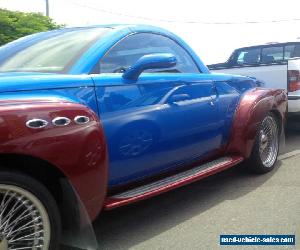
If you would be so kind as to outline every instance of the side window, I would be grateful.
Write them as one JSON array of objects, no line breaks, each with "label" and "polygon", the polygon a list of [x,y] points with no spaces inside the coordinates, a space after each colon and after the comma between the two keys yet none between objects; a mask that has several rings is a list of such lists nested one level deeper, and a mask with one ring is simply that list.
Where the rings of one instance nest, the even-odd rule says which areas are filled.
[{"label": "side window", "polygon": [[300,57],[300,44],[296,44],[298,45],[295,45],[295,48],[293,52],[292,57]]},{"label": "side window", "polygon": [[150,70],[147,72],[161,72],[184,73],[199,73],[199,70],[195,63],[189,54],[181,46],[171,39],[167,37],[161,35],[146,33],[141,33],[128,36],[122,40],[107,52],[101,60],[98,66],[99,68],[92,72],[99,73],[118,73],[122,72],[132,65],[141,57],[148,54],[157,53],[171,53],[176,56],[177,60],[177,65],[172,68],[155,70]]},{"label": "side window", "polygon": [[253,48],[255,49],[250,49],[240,50],[236,58],[236,65],[248,65],[255,64],[259,63],[260,59],[260,48]]},{"label": "side window", "polygon": [[288,45],[286,46],[285,47],[284,54],[284,58],[285,60],[293,57],[293,54],[295,49],[295,45]]},{"label": "side window", "polygon": [[290,58],[299,57],[300,57],[300,44],[291,44],[293,45],[289,45],[285,46],[284,57],[285,60]]},{"label": "side window", "polygon": [[281,46],[275,46],[273,47],[267,47],[262,49],[262,54],[261,63],[272,63],[280,61],[284,60],[283,59],[283,47]]}]

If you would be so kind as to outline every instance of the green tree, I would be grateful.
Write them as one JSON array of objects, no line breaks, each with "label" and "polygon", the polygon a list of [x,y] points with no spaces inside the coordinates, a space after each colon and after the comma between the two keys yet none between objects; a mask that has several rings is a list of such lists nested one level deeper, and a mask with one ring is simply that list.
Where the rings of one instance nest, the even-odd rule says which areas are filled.
[{"label": "green tree", "polygon": [[39,32],[60,28],[65,25],[59,25],[54,22],[51,18],[44,16],[39,13],[26,13],[15,11],[11,11],[4,9],[0,9],[0,46],[4,44],[24,36]]}]

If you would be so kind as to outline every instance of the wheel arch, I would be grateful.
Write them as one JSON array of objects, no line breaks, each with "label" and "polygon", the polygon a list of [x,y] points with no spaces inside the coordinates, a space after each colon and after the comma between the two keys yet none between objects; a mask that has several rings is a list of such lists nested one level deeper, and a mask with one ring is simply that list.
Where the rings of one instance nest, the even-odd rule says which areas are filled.
[{"label": "wheel arch", "polygon": [[280,136],[284,130],[284,126],[287,107],[287,96],[285,90],[279,90],[256,88],[248,91],[242,96],[239,104],[236,111],[235,116],[232,127],[230,140],[227,147],[226,152],[232,154],[238,154],[242,156],[246,159],[250,157],[260,123],[267,113],[271,112],[276,118],[278,122],[279,126]]},{"label": "wheel arch", "polygon": [[[28,174],[35,175],[51,188],[51,181],[56,182],[58,178],[61,182],[59,186],[64,188],[64,191],[69,189],[77,194],[82,206],[81,213],[87,212],[90,220],[94,220],[102,209],[103,203],[106,195],[108,175],[108,159],[106,142],[102,125],[97,115],[88,107],[81,104],[64,101],[50,100],[39,100],[3,101],[0,114],[0,164],[9,166],[9,170],[17,168],[28,172]],[[47,122],[45,127],[34,129],[26,125],[28,121],[38,118]],[[71,122],[65,126],[57,126],[51,122],[58,117],[67,117]],[[79,124],[74,121],[77,116],[85,116],[89,118],[89,123]],[[90,221],[79,221],[83,224]],[[33,166],[33,168],[28,168],[28,164]],[[26,107],[26,112],[24,115],[24,107]],[[44,172],[46,172],[51,176],[47,176]],[[23,162],[30,162],[24,165]],[[59,192],[53,188],[54,192]],[[84,214],[79,217],[83,218]]]}]

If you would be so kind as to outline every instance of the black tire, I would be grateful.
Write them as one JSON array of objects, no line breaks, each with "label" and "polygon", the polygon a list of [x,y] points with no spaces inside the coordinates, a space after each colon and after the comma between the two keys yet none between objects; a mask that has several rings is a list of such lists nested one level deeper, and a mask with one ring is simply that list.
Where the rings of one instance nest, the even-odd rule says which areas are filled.
[{"label": "black tire", "polygon": [[[16,223],[13,227],[13,230],[18,232],[10,236],[0,231],[0,235],[3,233],[5,241],[9,250],[12,243],[10,238],[18,239],[20,235],[24,236],[32,234],[42,238],[36,243],[27,240],[27,244],[30,246],[34,246],[34,244],[44,244],[42,249],[46,249],[55,250],[59,248],[61,233],[61,222],[59,210],[53,197],[46,187],[32,177],[16,172],[11,172],[7,171],[0,171],[0,203],[5,200],[4,206],[0,207],[3,213],[7,215],[6,210],[12,211],[13,204],[17,204],[20,207],[11,218],[11,222]],[[17,220],[18,217],[23,211],[27,216],[25,220]],[[21,231],[21,227],[28,222],[31,227],[26,228]],[[9,202],[5,197],[13,197]],[[19,240],[20,248],[24,242]]]},{"label": "black tire", "polygon": [[[278,120],[273,113],[268,113],[261,122],[260,127],[257,133],[255,142],[252,151],[250,158],[246,162],[246,168],[252,172],[258,174],[263,174],[272,171],[274,168],[277,160],[279,149],[279,124]],[[271,126],[271,130],[270,135],[265,134],[266,129],[265,127],[267,123],[269,125],[273,123],[274,127]],[[264,151],[263,151],[263,147],[265,142],[263,142],[264,136],[268,138],[265,140],[269,140],[269,135],[275,141],[271,142],[268,141],[265,147]],[[266,158],[262,152],[266,152],[269,150],[269,154]]]}]

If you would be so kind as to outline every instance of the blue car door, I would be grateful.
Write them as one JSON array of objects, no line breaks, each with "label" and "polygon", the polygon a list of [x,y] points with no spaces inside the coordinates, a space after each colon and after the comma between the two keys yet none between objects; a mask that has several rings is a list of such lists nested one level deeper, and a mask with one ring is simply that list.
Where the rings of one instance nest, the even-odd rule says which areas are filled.
[{"label": "blue car door", "polygon": [[[175,168],[200,159],[221,146],[222,133],[218,125],[219,113],[219,108],[218,98],[212,81],[202,80],[201,75],[197,67],[186,51],[170,39],[154,34],[137,34],[125,39],[115,46],[102,58],[97,66],[100,74],[92,74],[95,85],[100,118],[104,128],[109,151],[109,186],[114,186],[127,183],[158,174],[164,171]],[[155,53],[170,52],[176,56],[178,62],[174,68],[156,71],[150,71],[142,73],[136,82],[127,83],[122,77],[122,71],[129,67],[144,54]]]}]

